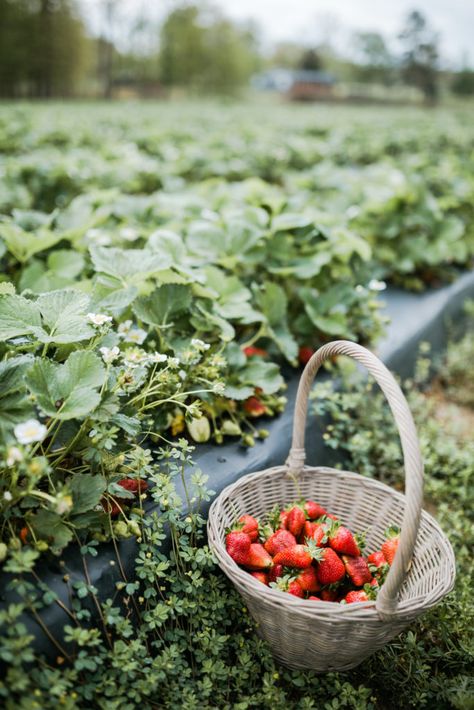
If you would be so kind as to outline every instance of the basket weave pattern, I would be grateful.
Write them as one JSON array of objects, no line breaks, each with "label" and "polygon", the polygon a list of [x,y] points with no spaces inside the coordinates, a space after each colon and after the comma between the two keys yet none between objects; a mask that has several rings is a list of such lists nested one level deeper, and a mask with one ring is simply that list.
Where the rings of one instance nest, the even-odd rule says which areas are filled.
[{"label": "basket weave pattern", "polygon": [[[209,541],[223,570],[240,592],[257,624],[260,635],[270,644],[275,658],[288,667],[312,669],[318,671],[345,670],[356,666],[366,657],[383,646],[416,617],[439,602],[453,587],[455,574],[454,555],[450,544],[437,523],[429,514],[421,510],[423,469],[415,427],[405,399],[393,377],[381,362],[365,348],[345,341],[337,341],[321,347],[307,365],[301,379],[296,402],[293,444],[286,464],[247,475],[222,491],[210,508],[208,526]],[[384,531],[392,522],[402,528],[397,554],[376,602],[365,602],[346,605],[305,600],[265,586],[239,567],[225,550],[225,530],[244,512],[261,518],[276,504],[283,507],[299,497],[316,500],[340,518],[343,524],[356,531],[367,531],[366,541],[368,553],[380,548],[385,537]],[[399,429],[405,461],[406,489],[404,496],[382,483],[350,472],[324,467],[304,466],[304,436],[308,393],[321,362],[335,354],[350,355],[364,364],[375,377],[387,397]]]}]

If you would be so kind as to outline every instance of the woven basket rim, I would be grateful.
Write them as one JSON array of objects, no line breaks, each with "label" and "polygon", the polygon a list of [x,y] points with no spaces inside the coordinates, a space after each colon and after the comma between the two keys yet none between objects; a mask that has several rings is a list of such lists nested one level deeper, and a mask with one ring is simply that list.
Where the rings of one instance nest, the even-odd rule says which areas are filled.
[{"label": "woven basket rim", "polygon": [[[269,604],[294,610],[302,615],[313,617],[317,611],[317,616],[331,617],[335,624],[340,619],[378,620],[382,622],[376,608],[375,601],[353,603],[345,605],[335,602],[316,601],[298,598],[279,590],[266,586],[262,595],[262,584],[235,563],[226,551],[224,540],[217,533],[216,509],[226,500],[231,500],[234,494],[243,489],[250,483],[261,478],[277,474],[288,475],[288,466],[278,465],[247,474],[225,488],[210,506],[208,521],[208,534],[210,544],[218,560],[219,565],[232,582],[238,586],[245,588],[246,592]],[[442,577],[433,594],[414,596],[400,600],[394,612],[394,619],[417,616],[433,606],[453,588],[455,575],[455,557],[451,544],[434,517],[424,509],[421,513],[420,525],[429,525],[443,546],[445,564],[449,565],[451,574]],[[301,475],[320,472],[333,475],[340,479],[351,479],[363,484],[367,487],[380,489],[404,504],[406,500],[405,495],[384,483],[352,471],[324,466],[305,465],[301,470]]]}]

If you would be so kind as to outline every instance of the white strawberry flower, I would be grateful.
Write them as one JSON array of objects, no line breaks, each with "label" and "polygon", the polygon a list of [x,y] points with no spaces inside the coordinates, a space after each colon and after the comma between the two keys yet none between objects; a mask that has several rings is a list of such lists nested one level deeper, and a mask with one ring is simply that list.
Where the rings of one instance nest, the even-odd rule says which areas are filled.
[{"label": "white strawberry flower", "polygon": [[3,495],[3,499],[8,502],[10,502],[13,498],[13,497],[10,491],[5,491]]},{"label": "white strawberry flower", "polygon": [[19,448],[14,446],[10,446],[7,452],[6,464],[9,467],[13,466],[16,462],[21,462],[23,459],[23,455]]},{"label": "white strawberry flower", "polygon": [[47,433],[47,428],[38,421],[34,419],[31,419],[17,425],[14,429],[14,433],[18,442],[25,445],[30,443],[43,441]]},{"label": "white strawberry flower", "polygon": [[168,359],[168,355],[156,352],[149,356],[150,361],[156,363],[162,363],[167,361]]},{"label": "white strawberry flower", "polygon": [[117,330],[119,335],[122,337],[126,336],[129,332],[132,327],[132,321],[130,320],[126,320],[118,325],[118,329]]},{"label": "white strawberry flower", "polygon": [[102,360],[103,358],[104,363],[109,364],[116,360],[120,354],[120,349],[116,346],[109,348],[104,346],[99,349],[102,355]]},{"label": "white strawberry flower", "polygon": [[147,336],[147,332],[139,328],[135,327],[131,328],[125,336],[125,342],[130,342],[139,345],[143,343]]},{"label": "white strawberry flower", "polygon": [[104,314],[88,313],[87,316],[88,320],[94,325],[97,326],[101,326],[108,322],[112,321],[112,317],[108,316]]},{"label": "white strawberry flower", "polygon": [[386,283],[383,281],[375,280],[377,279],[373,279],[369,282],[368,287],[369,289],[375,291],[381,291],[386,289]]},{"label": "white strawberry flower", "polygon": [[200,351],[205,351],[209,349],[210,348],[210,344],[206,343],[200,339],[194,337],[191,341],[191,345],[195,348]]}]

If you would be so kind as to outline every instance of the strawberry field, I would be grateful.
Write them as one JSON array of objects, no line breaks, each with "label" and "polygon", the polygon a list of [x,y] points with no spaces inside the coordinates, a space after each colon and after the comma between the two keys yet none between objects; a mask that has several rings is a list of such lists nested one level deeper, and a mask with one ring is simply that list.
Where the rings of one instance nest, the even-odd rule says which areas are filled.
[{"label": "strawberry field", "polygon": [[[354,671],[321,675],[277,666],[241,600],[219,569],[206,543],[204,513],[214,495],[207,480],[220,472],[201,470],[192,462],[204,444],[223,448],[237,441],[243,452],[265,450],[270,423],[287,409],[287,383],[322,343],[346,338],[376,349],[388,325],[381,298],[397,289],[423,293],[453,282],[472,267],[474,252],[474,133],[469,111],[197,103],[2,105],[0,109],[0,460],[0,561],[4,596],[0,600],[0,695],[7,708],[163,708],[325,708],[472,707],[472,614],[468,586],[473,460],[472,441],[472,302],[461,319],[470,332],[462,338],[454,326],[447,351],[420,356],[416,373],[406,385],[421,439],[426,468],[426,506],[439,520],[455,548],[459,572],[454,592],[440,605]],[[323,437],[330,455],[343,466],[403,489],[403,468],[398,442],[383,401],[339,359],[330,366],[344,383],[344,393],[321,382],[312,411],[327,422]],[[100,565],[112,591],[104,595],[92,580],[92,565]],[[285,565],[275,582],[284,593],[295,581]],[[344,594],[351,593],[352,567],[346,562]],[[326,519],[328,540],[340,534]],[[124,554],[133,559],[133,570],[124,567]],[[48,586],[53,576],[63,591]],[[60,623],[49,621],[58,610]]]}]

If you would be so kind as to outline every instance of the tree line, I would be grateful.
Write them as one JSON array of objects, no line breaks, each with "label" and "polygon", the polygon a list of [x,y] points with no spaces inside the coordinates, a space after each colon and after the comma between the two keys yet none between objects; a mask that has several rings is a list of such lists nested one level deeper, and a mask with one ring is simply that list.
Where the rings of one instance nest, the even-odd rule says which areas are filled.
[{"label": "tree line", "polygon": [[[218,9],[200,2],[177,2],[158,26],[145,15],[126,30],[132,41],[126,49],[115,39],[113,29],[122,0],[102,0],[104,32],[95,37],[86,26],[79,0],[0,0],[0,96],[16,98],[43,98],[101,94],[109,98],[119,86],[134,86],[140,91],[150,89],[164,92],[177,88],[190,92],[230,94],[247,85],[251,76],[261,70],[276,67],[330,70],[340,80],[391,85],[401,82],[418,88],[429,102],[436,100],[442,75],[439,64],[438,38],[423,15],[415,10],[409,14],[398,36],[401,51],[394,55],[380,34],[372,32],[355,33],[350,59],[339,56],[329,44],[311,48],[293,44],[280,45],[269,55],[263,55],[259,46],[258,29],[250,24],[240,25],[232,22]],[[474,94],[474,71],[467,67],[451,76],[450,87],[455,93]]]}]

